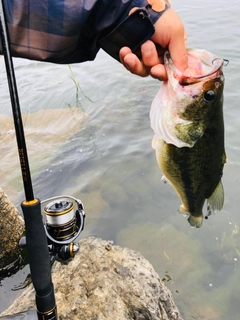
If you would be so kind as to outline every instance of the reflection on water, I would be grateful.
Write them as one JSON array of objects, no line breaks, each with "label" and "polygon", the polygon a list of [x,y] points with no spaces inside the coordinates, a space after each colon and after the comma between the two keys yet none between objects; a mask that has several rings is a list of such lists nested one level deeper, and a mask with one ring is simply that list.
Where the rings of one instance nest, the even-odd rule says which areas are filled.
[{"label": "reflection on water", "polygon": [[[240,145],[238,128],[240,119],[238,86],[239,78],[240,35],[238,8],[238,0],[224,1],[211,4],[211,10],[205,10],[209,3],[176,0],[172,3],[183,19],[189,36],[189,47],[203,47],[219,56],[230,60],[230,64],[225,68],[225,99],[224,106],[226,149],[228,157],[224,172],[223,182],[225,189],[225,205],[220,213],[209,218],[199,230],[190,228],[183,217],[174,211],[179,205],[179,200],[172,188],[163,184],[151,144],[153,133],[150,128],[149,113],[152,100],[159,88],[160,82],[150,79],[142,79],[127,73],[118,63],[101,53],[96,61],[79,65],[72,65],[72,70],[84,94],[79,93],[79,100],[76,104],[76,89],[67,66],[58,66],[19,60],[15,60],[17,81],[23,113],[28,115],[42,110],[56,109],[52,117],[65,114],[67,126],[64,130],[64,138],[51,140],[50,135],[64,125],[65,121],[48,131],[43,115],[38,118],[44,123],[36,140],[33,134],[33,143],[29,142],[30,163],[33,173],[33,184],[36,197],[42,199],[63,194],[69,194],[82,200],[86,210],[86,225],[81,237],[92,235],[114,240],[119,244],[141,251],[150,261],[162,278],[166,278],[166,273],[172,279],[165,284],[172,290],[175,300],[185,319],[233,319],[240,314],[238,299],[239,293],[239,236],[238,227],[240,222],[238,217],[239,199],[240,166],[239,161]],[[16,145],[12,142],[0,140],[0,150],[4,156],[1,160],[1,167],[4,173],[1,177],[1,185],[17,206],[23,198],[20,173],[16,158]],[[11,288],[23,282],[29,271],[25,269],[18,274],[2,281],[0,310],[4,310],[21,292],[12,292]],[[1,96],[0,109],[2,115],[11,116],[11,114],[3,61],[0,59],[0,92]],[[80,105],[86,117],[74,130],[67,110]],[[6,121],[1,127],[1,136],[10,130]],[[196,9],[200,21],[196,23]]]}]

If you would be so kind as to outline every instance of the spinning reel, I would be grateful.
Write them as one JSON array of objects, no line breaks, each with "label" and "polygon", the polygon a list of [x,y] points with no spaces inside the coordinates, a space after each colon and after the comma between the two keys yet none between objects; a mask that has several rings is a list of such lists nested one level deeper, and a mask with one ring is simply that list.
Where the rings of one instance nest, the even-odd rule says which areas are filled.
[{"label": "spinning reel", "polygon": [[82,201],[73,197],[69,196],[58,196],[51,198],[47,199],[41,202],[41,206],[44,206],[43,211],[43,219],[46,218],[44,225],[45,230],[48,241],[48,245],[50,256],[55,260],[56,256],[64,261],[68,260],[74,257],[75,253],[79,250],[79,245],[73,242],[80,234],[84,227],[85,214],[83,205]]},{"label": "spinning reel", "polygon": [[[49,252],[51,265],[52,265],[57,258],[61,261],[67,261],[75,256],[79,249],[79,245],[73,242],[80,234],[84,227],[85,214],[83,205],[82,201],[71,196],[58,196],[54,197],[41,201],[41,208],[44,227],[47,238]],[[25,247],[26,243],[25,237],[23,237],[20,242],[20,247]]]}]

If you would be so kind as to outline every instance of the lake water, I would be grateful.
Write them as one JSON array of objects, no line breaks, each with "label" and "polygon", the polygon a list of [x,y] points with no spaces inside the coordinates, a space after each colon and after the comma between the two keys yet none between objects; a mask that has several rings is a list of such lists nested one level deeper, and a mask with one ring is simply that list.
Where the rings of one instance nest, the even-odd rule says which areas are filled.
[{"label": "lake water", "polygon": [[[35,196],[41,199],[63,194],[68,194],[81,199],[84,203],[87,215],[85,228],[80,238],[91,235],[112,240],[117,244],[138,250],[148,259],[173,293],[174,299],[185,319],[223,320],[228,319],[234,320],[240,318],[240,267],[240,220],[239,215],[240,199],[239,195],[240,175],[240,110],[239,106],[240,60],[240,5],[238,0],[209,2],[205,0],[173,0],[172,4],[184,22],[188,35],[188,47],[203,48],[231,62],[224,68],[225,80],[225,96],[224,109],[227,162],[224,169],[223,182],[225,193],[225,203],[221,212],[205,220],[201,229],[191,229],[186,219],[177,213],[180,202],[172,187],[161,182],[161,173],[155,159],[155,153],[151,146],[153,133],[150,127],[149,114],[151,103],[160,86],[160,82],[149,78],[143,79],[130,74],[118,63],[101,51],[95,61],[72,66],[73,77],[79,84],[79,98],[76,102],[76,88],[68,67],[16,59],[14,61],[22,112],[29,117],[34,112],[33,119],[27,117],[26,135]],[[1,186],[17,207],[24,198],[13,130],[9,127],[9,118],[5,123],[1,122],[1,135],[8,134],[8,138],[0,139],[1,161]],[[7,308],[21,292],[11,290],[22,282],[29,272],[27,266],[17,274],[1,281],[0,291],[1,301],[0,312]],[[0,59],[0,114],[11,116],[11,110],[3,59]],[[45,110],[40,114],[35,112],[40,110]]]}]

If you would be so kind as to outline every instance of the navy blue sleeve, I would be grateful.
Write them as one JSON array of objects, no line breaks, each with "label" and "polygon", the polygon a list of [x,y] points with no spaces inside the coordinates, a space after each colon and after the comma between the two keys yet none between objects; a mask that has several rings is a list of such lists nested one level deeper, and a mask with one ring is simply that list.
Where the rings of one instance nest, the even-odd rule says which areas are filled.
[{"label": "navy blue sleeve", "polygon": [[[156,0],[164,3],[164,9],[160,12],[155,12],[146,0],[66,0],[4,0],[4,4],[10,37],[12,55],[16,57],[20,57],[34,60],[45,61],[62,64],[75,63],[94,59],[100,48],[102,48],[114,58],[118,60],[118,54],[121,47],[125,45],[130,47],[133,51],[137,51],[140,45],[145,41],[151,37],[154,32],[154,24],[164,11],[168,9],[170,5],[168,0]],[[130,10],[136,7],[140,9],[133,14],[129,16]]]}]

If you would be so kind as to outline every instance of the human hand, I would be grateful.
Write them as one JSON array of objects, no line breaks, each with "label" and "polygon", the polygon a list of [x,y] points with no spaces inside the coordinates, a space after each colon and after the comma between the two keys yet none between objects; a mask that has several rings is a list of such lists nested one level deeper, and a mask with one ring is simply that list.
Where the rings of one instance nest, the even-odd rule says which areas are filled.
[{"label": "human hand", "polygon": [[120,51],[120,60],[127,70],[134,74],[144,77],[151,75],[152,77],[162,81],[167,80],[167,75],[165,67],[163,63],[163,56],[165,51],[169,50],[172,59],[177,69],[183,72],[188,66],[188,59],[186,49],[186,35],[184,27],[179,17],[173,9],[169,7],[157,21],[155,24],[155,32],[152,38],[144,43],[141,47],[141,53],[142,57],[141,61],[128,47],[123,47]]}]

